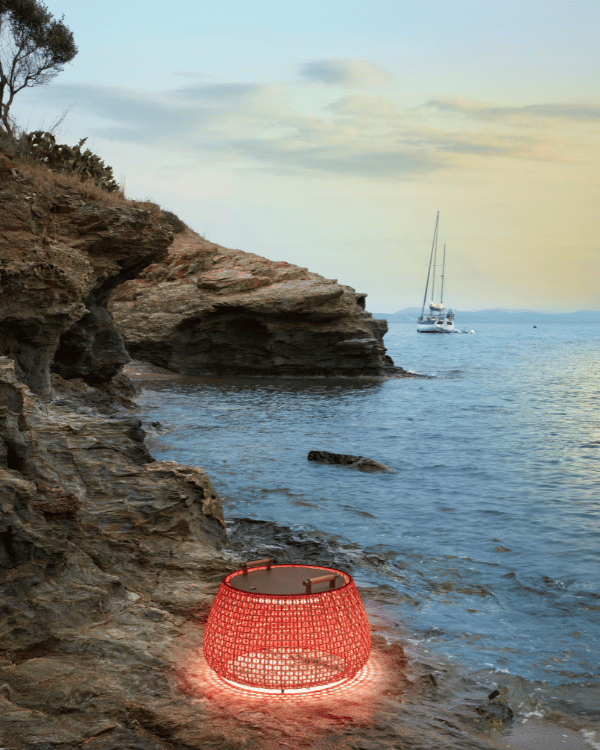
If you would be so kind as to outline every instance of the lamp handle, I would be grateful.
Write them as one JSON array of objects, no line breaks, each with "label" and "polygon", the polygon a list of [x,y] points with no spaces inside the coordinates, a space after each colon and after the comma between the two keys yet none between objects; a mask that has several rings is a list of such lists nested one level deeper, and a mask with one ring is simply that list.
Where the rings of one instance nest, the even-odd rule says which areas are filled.
[{"label": "lamp handle", "polygon": [[306,594],[312,594],[312,586],[320,583],[329,582],[330,584],[329,589],[335,589],[335,582],[338,576],[335,574],[330,574],[322,576],[309,579],[302,582],[306,587]]},{"label": "lamp handle", "polygon": [[258,567],[266,565],[268,571],[271,569],[272,561],[270,558],[266,558],[258,560],[245,562],[241,566],[244,575],[248,575],[248,568]]}]

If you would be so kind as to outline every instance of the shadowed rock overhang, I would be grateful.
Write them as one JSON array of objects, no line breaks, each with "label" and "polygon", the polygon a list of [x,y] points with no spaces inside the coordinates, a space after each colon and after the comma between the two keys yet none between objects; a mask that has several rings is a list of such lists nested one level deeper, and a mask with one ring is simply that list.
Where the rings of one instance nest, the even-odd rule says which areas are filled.
[{"label": "shadowed rock overhang", "polygon": [[111,298],[110,310],[132,356],[186,375],[379,376],[404,374],[386,353],[383,337],[387,330],[387,321],[375,319],[365,309],[365,294],[358,294],[353,289],[286,262],[274,262],[253,254],[221,247],[187,229],[177,234],[165,260],[151,265],[136,279],[121,285]]}]

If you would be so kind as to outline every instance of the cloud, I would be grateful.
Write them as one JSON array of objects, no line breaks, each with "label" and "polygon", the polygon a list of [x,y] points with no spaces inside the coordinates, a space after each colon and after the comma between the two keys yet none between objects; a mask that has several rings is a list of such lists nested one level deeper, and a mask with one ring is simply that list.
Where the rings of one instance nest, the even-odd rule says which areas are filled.
[{"label": "cloud", "polygon": [[[274,84],[194,84],[190,87],[163,93],[139,92],[117,87],[56,85],[48,93],[54,101],[62,100],[106,120],[108,125],[96,129],[96,134],[106,138],[190,151],[204,151],[214,159],[240,159],[277,172],[315,172],[349,175],[386,177],[415,174],[443,168],[445,164],[436,155],[427,154],[420,144],[401,143],[394,131],[380,142],[372,136],[387,108],[385,100],[380,100],[371,126],[362,126],[357,112],[348,124],[336,115],[334,106],[330,117],[302,114],[289,105],[284,87]],[[369,110],[369,101],[363,107]]]},{"label": "cloud", "polygon": [[583,104],[540,104],[517,107],[506,107],[492,106],[479,102],[461,99],[439,99],[426,102],[425,107],[431,107],[443,111],[460,113],[474,119],[494,121],[523,119],[532,117],[539,118],[557,118],[575,121],[600,121],[600,107]]},{"label": "cloud", "polygon": [[[320,100],[313,105],[305,96],[296,107],[291,103],[296,90],[282,84],[250,83],[204,83],[196,78],[187,86],[171,91],[147,92],[107,86],[54,84],[37,93],[50,103],[81,109],[105,122],[94,133],[110,140],[135,143],[189,155],[202,154],[203,160],[227,164],[232,169],[259,169],[281,174],[319,174],[406,179],[453,168],[480,169],[489,167],[489,158],[515,158],[523,160],[569,161],[569,143],[577,141],[572,124],[551,138],[544,123],[538,127],[520,119],[533,112],[539,117],[583,117],[582,111],[592,112],[594,108],[560,105],[537,105],[509,108],[458,99],[429,101],[419,108],[402,108],[392,96],[362,94],[339,97],[323,107]],[[443,116],[443,112],[461,115],[461,121]]]},{"label": "cloud", "polygon": [[389,178],[422,174],[445,168],[443,161],[432,157],[425,152],[394,148],[390,149],[367,150],[351,149],[344,143],[321,144],[317,145],[299,142],[292,146],[280,139],[244,140],[228,144],[228,150],[234,150],[237,156],[255,159],[263,165],[269,165],[278,174],[298,174],[308,172],[360,177]]},{"label": "cloud", "polygon": [[357,59],[321,59],[305,63],[301,69],[301,75],[311,81],[328,85],[341,86],[351,88],[366,88],[385,85],[390,82],[391,76],[386,72],[364,61]]},{"label": "cloud", "polygon": [[343,97],[331,103],[328,108],[332,112],[339,116],[353,118],[368,119],[372,120],[377,119],[382,121],[397,120],[398,116],[398,111],[396,105],[391,99],[382,96],[364,95],[353,95]]},{"label": "cloud", "polygon": [[461,136],[448,137],[432,136],[426,137],[420,135],[416,137],[407,136],[403,142],[414,146],[419,145],[430,150],[445,153],[480,155],[484,156],[495,155],[513,156],[519,153],[523,156],[523,150],[521,147],[517,148],[514,143],[510,145],[501,145],[490,141],[486,142],[472,133],[471,140]]}]

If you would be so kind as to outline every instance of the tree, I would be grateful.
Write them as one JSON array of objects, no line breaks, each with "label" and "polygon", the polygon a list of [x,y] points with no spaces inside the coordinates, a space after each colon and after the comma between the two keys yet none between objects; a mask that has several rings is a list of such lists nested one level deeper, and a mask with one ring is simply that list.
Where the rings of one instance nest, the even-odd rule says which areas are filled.
[{"label": "tree", "polygon": [[15,137],[14,128],[9,112],[16,94],[25,88],[48,83],[62,70],[64,65],[72,60],[77,53],[72,33],[63,22],[63,18],[55,20],[44,4],[35,0],[0,0],[0,121],[11,140]]}]

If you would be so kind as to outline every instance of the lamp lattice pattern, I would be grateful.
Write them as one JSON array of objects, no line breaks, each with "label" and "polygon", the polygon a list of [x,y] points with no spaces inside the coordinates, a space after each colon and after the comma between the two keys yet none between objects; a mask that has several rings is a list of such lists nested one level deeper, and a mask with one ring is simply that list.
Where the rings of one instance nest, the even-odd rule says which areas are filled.
[{"label": "lamp lattice pattern", "polygon": [[[232,573],[223,580],[212,607],[204,633],[203,652],[208,665],[222,678],[257,689],[305,689],[332,684],[353,677],[367,662],[371,647],[369,624],[360,596],[353,581],[347,574],[331,570],[345,580],[340,588],[308,594],[281,595],[263,594],[237,590],[229,582],[242,572]],[[312,566],[284,566],[308,568]]]}]

